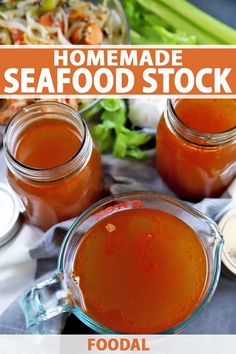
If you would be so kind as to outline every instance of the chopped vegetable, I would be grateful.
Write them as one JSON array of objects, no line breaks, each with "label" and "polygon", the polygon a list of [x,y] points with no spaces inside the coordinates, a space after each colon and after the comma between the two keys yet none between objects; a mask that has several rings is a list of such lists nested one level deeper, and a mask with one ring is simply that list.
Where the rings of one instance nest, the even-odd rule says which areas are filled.
[{"label": "chopped vegetable", "polygon": [[52,11],[56,8],[58,1],[56,0],[43,0],[42,2],[42,6],[44,10],[44,11],[48,12],[46,11]]},{"label": "chopped vegetable", "polygon": [[113,112],[119,110],[119,109],[121,105],[121,103],[119,99],[105,99],[101,101],[101,105],[105,110],[109,112]]},{"label": "chopped vegetable", "polygon": [[20,31],[22,30],[16,29],[12,28],[14,29],[10,29],[10,32],[12,40],[14,44],[22,44],[24,41],[24,32]]},{"label": "chopped vegetable", "polygon": [[131,39],[133,44],[220,44],[236,44],[236,30],[224,24],[205,13],[187,1],[183,0],[122,0],[125,9],[127,14],[131,29]]},{"label": "chopped vegetable", "polygon": [[105,152],[112,148],[113,138],[113,128],[115,128],[115,126],[114,122],[107,121],[102,124],[99,124],[94,127],[93,132],[93,136],[95,137],[97,146],[101,152]]},{"label": "chopped vegetable", "polygon": [[0,2],[0,12],[3,12],[15,9],[16,7],[16,3],[12,2],[13,3],[5,3],[1,4]]},{"label": "chopped vegetable", "polygon": [[97,144],[97,145],[101,152],[106,152],[112,150],[114,156],[120,158],[130,157],[138,159],[142,159],[146,157],[145,151],[142,151],[140,147],[149,141],[151,137],[148,134],[140,133],[127,127],[126,106],[123,100],[119,99],[104,99],[101,103],[103,110],[101,114],[101,120],[102,122],[95,126],[93,130],[93,135]]},{"label": "chopped vegetable", "polygon": [[12,44],[12,40],[9,32],[7,29],[1,29],[0,27],[0,45],[3,44],[7,45],[11,45]]},{"label": "chopped vegetable", "polygon": [[48,12],[46,13],[39,18],[39,23],[42,25],[50,27],[52,26],[54,22],[52,16],[51,12]]}]

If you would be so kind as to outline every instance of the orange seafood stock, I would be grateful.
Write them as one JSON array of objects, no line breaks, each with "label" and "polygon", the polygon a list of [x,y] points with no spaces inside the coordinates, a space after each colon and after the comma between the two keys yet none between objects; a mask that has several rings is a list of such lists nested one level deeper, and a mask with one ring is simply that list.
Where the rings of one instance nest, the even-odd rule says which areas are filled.
[{"label": "orange seafood stock", "polygon": [[98,323],[120,333],[154,333],[163,331],[177,325],[191,314],[199,303],[204,292],[207,276],[207,260],[202,244],[193,230],[186,224],[176,217],[168,213],[152,209],[131,209],[124,211],[119,211],[99,221],[85,234],[76,251],[73,268],[74,279],[78,279],[77,286],[79,286],[82,299],[82,310],[90,317]]},{"label": "orange seafood stock", "polygon": [[81,169],[77,169],[75,164],[73,169],[67,171],[66,176],[58,180],[53,178],[53,168],[62,166],[75,157],[79,152],[82,145],[82,138],[77,129],[66,121],[47,118],[34,122],[25,129],[18,140],[15,150],[15,158],[22,164],[31,168],[33,174],[35,169],[50,169],[52,176],[52,180],[37,182],[28,178],[21,178],[9,171],[9,180],[12,187],[21,197],[26,207],[28,216],[33,224],[45,229],[58,222],[78,215],[94,202],[100,198],[103,185],[102,180],[102,169],[99,154],[93,145],[91,155],[89,155]]},{"label": "orange seafood stock", "polygon": [[174,111],[171,121],[169,120],[170,113],[167,109],[166,120],[163,115],[158,128],[157,137],[157,150],[156,163],[158,171],[164,180],[176,193],[180,197],[188,200],[197,201],[205,197],[215,197],[220,196],[236,176],[236,100],[228,99],[178,99],[174,105]]}]

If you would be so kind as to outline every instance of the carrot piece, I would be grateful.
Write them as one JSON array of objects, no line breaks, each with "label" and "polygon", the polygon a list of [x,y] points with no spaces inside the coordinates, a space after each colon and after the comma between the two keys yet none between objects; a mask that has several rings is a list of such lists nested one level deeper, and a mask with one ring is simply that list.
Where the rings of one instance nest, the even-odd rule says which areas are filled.
[{"label": "carrot piece", "polygon": [[96,23],[92,23],[86,26],[85,33],[84,37],[83,44],[92,45],[97,45],[102,43],[103,39],[103,34],[101,29]]},{"label": "carrot piece", "polygon": [[16,44],[20,44],[24,43],[24,32],[21,31],[21,30],[13,28],[11,28],[10,31],[13,43]]},{"label": "carrot piece", "polygon": [[53,15],[49,12],[46,13],[39,18],[39,22],[41,25],[50,27],[52,26],[54,22],[52,16]]}]

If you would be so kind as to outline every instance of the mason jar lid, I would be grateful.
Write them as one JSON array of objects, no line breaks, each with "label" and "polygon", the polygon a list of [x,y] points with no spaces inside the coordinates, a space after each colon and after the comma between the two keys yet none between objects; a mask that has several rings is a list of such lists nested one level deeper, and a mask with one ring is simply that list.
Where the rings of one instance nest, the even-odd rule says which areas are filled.
[{"label": "mason jar lid", "polygon": [[19,204],[16,197],[10,187],[5,184],[0,182],[0,247],[2,246],[15,236],[16,232],[18,231],[21,224],[20,217],[20,209]]},{"label": "mason jar lid", "polygon": [[236,208],[233,208],[226,213],[220,221],[219,223],[219,227],[222,232],[224,240],[224,245],[222,255],[222,269],[226,275],[227,275],[236,280]]}]

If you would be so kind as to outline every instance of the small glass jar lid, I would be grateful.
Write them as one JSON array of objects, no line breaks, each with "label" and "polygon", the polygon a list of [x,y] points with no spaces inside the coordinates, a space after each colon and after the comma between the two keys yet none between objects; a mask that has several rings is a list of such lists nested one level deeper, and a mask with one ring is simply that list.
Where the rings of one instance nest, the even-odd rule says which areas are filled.
[{"label": "small glass jar lid", "polygon": [[15,236],[20,227],[21,223],[20,218],[20,210],[18,202],[14,193],[10,188],[10,187],[3,183],[0,183],[0,247],[2,246]]},{"label": "small glass jar lid", "polygon": [[220,229],[223,235],[225,244],[224,245],[222,255],[222,268],[225,274],[236,280],[236,208],[233,208],[226,213],[220,221],[219,224]]}]

